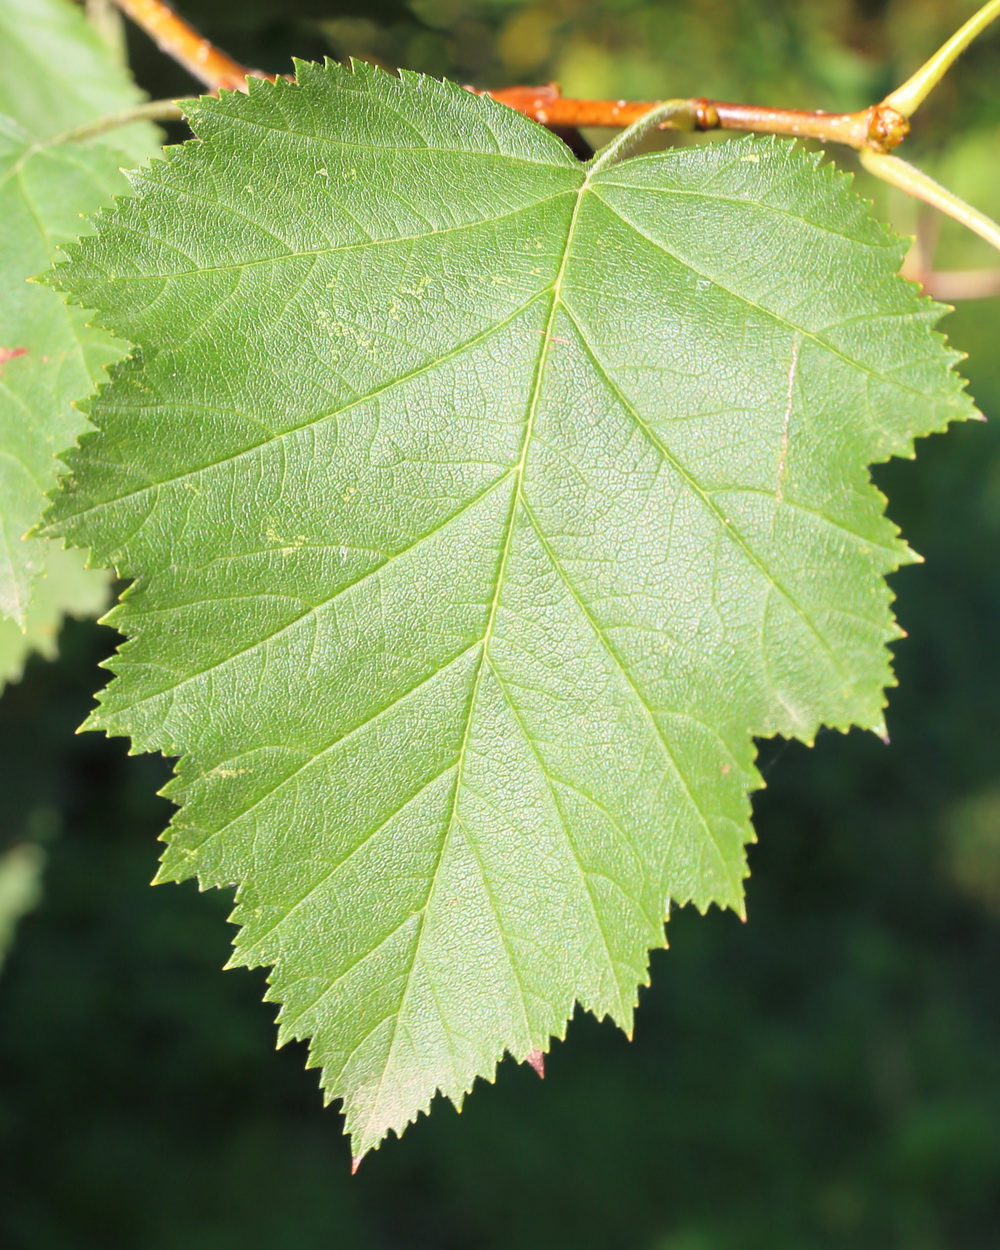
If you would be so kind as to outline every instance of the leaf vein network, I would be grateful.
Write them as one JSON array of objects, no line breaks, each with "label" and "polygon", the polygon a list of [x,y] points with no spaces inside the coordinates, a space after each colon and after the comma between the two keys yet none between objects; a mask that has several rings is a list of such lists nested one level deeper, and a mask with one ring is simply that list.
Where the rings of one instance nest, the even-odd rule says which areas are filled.
[{"label": "leaf vein network", "polygon": [[739,529],[728,523],[711,494],[704,489],[642,416],[632,402],[603,366],[571,310],[567,307],[565,311],[577,332],[582,346],[598,372],[647,441],[672,468],[719,522],[722,534],[728,535],[750,560],[773,588],[786,600],[814,636],[840,675],[846,677],[842,666],[825,638],[789,590],[781,584]]},{"label": "leaf vein network", "polygon": [[522,482],[541,390],[544,367],[550,348],[551,333],[561,298],[561,290],[584,197],[589,187],[589,172],[578,188],[564,243],[559,269],[549,292],[551,302],[541,340],[526,414],[519,459],[515,469],[517,484],[513,493],[499,560],[491,604],[482,640],[477,670],[465,715],[465,726],[459,754],[450,812],[442,827],[443,833],[429,889],[420,913],[420,920],[409,970],[394,1022],[387,1056],[383,1065],[376,1097],[376,1105],[380,1097],[386,1074],[390,1068],[398,1036],[399,1022],[405,1009],[420,948],[424,925],[449,840],[451,827],[456,822],[471,729],[503,585],[505,572],[513,538],[518,507],[523,504]]},{"label": "leaf vein network", "polygon": [[603,205],[630,229],[645,239],[656,249],[688,270],[697,277],[707,281],[739,303],[755,310],[794,334],[800,334],[831,355],[838,358],[851,367],[876,379],[925,400],[927,394],[915,387],[907,386],[896,379],[846,354],[822,338],[820,333],[791,322],[773,310],[747,296],[734,291],[715,276],[701,270],[687,259],[669,250],[658,240],[643,230],[605,199],[601,197]]},{"label": "leaf vein network", "polygon": [[[233,463],[262,448],[268,448],[280,441],[340,416],[446,364],[466,351],[483,343],[515,321],[548,292],[543,288],[501,320],[492,324],[430,361],[426,361],[403,374],[396,376],[337,407],[310,416],[297,424],[275,432],[272,436],[226,454],[212,461],[194,466],[174,475],[148,482],[144,486],[96,502],[81,510],[76,516],[85,516],[124,501],[134,499],[148,492],[175,485],[213,469]],[[144,405],[142,409],[156,411],[155,406]]]},{"label": "leaf vein network", "polygon": [[[175,693],[181,688],[202,676],[222,669],[251,653],[259,647],[268,645],[307,618],[326,608],[342,596],[383,571],[397,560],[413,552],[424,542],[443,530],[512,476],[514,469],[510,469],[489,483],[430,530],[422,532],[407,546],[389,556],[373,568],[367,569],[356,578],[339,588],[325,599],[317,603],[308,605],[306,609],[272,632],[256,638],[246,646],[225,656],[225,658],[192,672],[186,672],[182,679],[138,701],[137,706],[151,697],[160,697],[169,690]],[[273,596],[262,592],[257,598]]]}]

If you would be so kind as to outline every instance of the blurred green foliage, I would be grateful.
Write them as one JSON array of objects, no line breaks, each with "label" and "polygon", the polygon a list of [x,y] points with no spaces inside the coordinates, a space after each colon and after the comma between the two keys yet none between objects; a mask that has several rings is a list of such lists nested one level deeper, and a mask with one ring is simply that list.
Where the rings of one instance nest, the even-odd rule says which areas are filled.
[{"label": "blurred green foliage", "polygon": [[[495,1087],[479,1086],[461,1117],[445,1106],[381,1149],[352,1181],[336,1111],[323,1109],[301,1047],[273,1053],[272,1008],[262,1006],[263,973],[220,972],[228,953],[227,898],[180,887],[148,888],[169,806],[153,796],[169,768],[90,734],[74,738],[114,637],[95,625],[70,624],[57,665],[37,661],[0,703],[0,845],[45,844],[44,902],[23,923],[0,986],[0,1243],[15,1250],[553,1250],[993,1250],[1000,1218],[1000,426],[965,426],[921,446],[918,461],[878,469],[894,517],[927,562],[896,577],[899,617],[911,636],[896,648],[900,686],[889,701],[890,748],[863,734],[821,736],[815,749],[762,743],[768,789],[759,795],[746,926],[730,915],[677,913],[669,928],[672,950],[655,956],[632,1044],[610,1027],[581,1017],[548,1062],[546,1081],[506,1063]],[[935,0],[542,0],[352,0],[336,6],[323,0],[186,0],[180,7],[228,50],[260,67],[284,71],[289,55],[355,54],[487,85],[560,78],[567,93],[638,97],[689,93],[812,107],[859,108],[900,80],[975,6]],[[972,50],[920,115],[912,158],[996,215],[1000,213],[1000,31]],[[985,414],[1000,416],[1000,299],[965,304],[946,322]],[[190,93],[192,84],[134,32],[129,41],[140,79],[155,95]],[[991,264],[989,249],[946,224],[938,255],[947,266]],[[913,207],[867,182],[862,189],[910,230]]]}]

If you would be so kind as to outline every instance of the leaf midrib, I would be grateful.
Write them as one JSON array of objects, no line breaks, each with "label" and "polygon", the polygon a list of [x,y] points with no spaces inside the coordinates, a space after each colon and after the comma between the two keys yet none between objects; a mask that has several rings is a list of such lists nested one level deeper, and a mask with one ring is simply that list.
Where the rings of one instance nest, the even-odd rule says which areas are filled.
[{"label": "leaf midrib", "polygon": [[561,293],[584,198],[590,189],[591,167],[578,188],[566,235],[559,267],[551,288],[551,304],[544,328],[525,419],[525,427],[518,461],[513,470],[516,480],[512,496],[494,588],[459,752],[451,804],[415,937],[410,964],[393,1023],[388,1049],[363,1133],[366,1139],[377,1115],[386,1076],[390,1069],[399,1032],[399,1022],[406,1005],[419,955],[424,926],[453,828],[457,822],[458,801],[462,790],[468,745],[484,670],[489,659],[489,647],[493,633],[513,537],[518,506],[523,504],[523,481],[550,343],[557,313],[562,304]]}]

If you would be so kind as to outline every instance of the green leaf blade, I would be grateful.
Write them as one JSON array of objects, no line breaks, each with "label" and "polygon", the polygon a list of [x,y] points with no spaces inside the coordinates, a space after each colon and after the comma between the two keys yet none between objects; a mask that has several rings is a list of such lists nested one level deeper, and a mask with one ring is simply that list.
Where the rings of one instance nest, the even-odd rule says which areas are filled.
[{"label": "green leaf blade", "polygon": [[909,558],[867,477],[867,466],[973,410],[928,324],[938,314],[895,277],[900,251],[833,175],[783,144],[753,141],[582,168],[544,131],[496,104],[429,80],[300,65],[299,85],[251,83],[250,93],[191,106],[198,140],[150,167],[52,278],[138,349],[94,400],[70,487],[56,501],[55,530],[139,579],[111,619],[128,637],[92,724],[182,758],[168,793],[178,803],[160,878],[237,887],[235,964],[269,964],[282,1038],[308,1037],[329,1097],[342,1097],[358,1155],[405,1126],[440,1090],[457,1101],[509,1051],[521,1059],[562,1034],[575,1002],[629,1026],[670,901],[741,908],[756,733],[812,737],[819,724],[880,726],[894,626],[883,576]]}]

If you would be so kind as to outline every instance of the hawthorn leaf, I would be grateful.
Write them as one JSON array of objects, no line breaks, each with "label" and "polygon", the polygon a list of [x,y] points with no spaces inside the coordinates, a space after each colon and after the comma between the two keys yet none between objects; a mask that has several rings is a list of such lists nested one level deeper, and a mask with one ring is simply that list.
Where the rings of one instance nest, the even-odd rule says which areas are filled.
[{"label": "hawthorn leaf", "polygon": [[412,1120],[439,1090],[456,1102],[509,1051],[520,1061],[546,1051],[577,1003],[628,1028],[671,902],[742,908],[756,734],[812,738],[820,724],[881,730],[894,624],[884,575],[913,558],[886,517],[866,466],[911,451],[913,439],[975,412],[932,325],[942,312],[896,276],[903,250],[831,167],[781,141],[749,139],[581,166],[554,135],[495,102],[417,75],[297,63],[297,78],[188,104],[196,138],[129,176],[136,196],[116,204],[49,279],[137,348],[88,408],[98,432],[83,438],[51,526],[136,581],[109,618],[127,638],[91,725],[182,759],[167,792],[178,804],[159,878],[237,888],[234,965],[269,965],[282,1039],[309,1038],[328,1098],[342,1098],[357,1157]]}]

